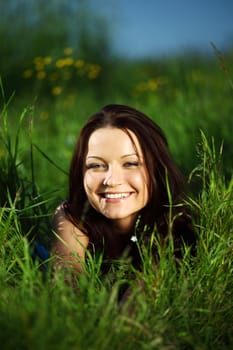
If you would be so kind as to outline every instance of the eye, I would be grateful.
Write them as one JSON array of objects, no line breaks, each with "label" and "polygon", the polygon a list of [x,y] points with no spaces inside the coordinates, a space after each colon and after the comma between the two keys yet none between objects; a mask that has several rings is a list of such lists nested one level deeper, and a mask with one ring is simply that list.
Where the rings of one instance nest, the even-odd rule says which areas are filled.
[{"label": "eye", "polygon": [[139,166],[139,162],[137,161],[129,161],[124,163],[124,167],[129,168],[134,167],[138,167]]},{"label": "eye", "polygon": [[87,170],[91,169],[96,170],[104,169],[106,168],[105,164],[101,163],[89,163],[91,164],[87,164],[86,167]]}]

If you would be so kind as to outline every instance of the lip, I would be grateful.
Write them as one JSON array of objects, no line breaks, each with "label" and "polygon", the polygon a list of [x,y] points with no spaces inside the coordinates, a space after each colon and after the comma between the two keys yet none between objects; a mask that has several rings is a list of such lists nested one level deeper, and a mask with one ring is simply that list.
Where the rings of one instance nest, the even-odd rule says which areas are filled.
[{"label": "lip", "polygon": [[132,194],[132,192],[104,192],[99,194],[101,198],[107,201],[114,201],[125,200],[129,198]]}]

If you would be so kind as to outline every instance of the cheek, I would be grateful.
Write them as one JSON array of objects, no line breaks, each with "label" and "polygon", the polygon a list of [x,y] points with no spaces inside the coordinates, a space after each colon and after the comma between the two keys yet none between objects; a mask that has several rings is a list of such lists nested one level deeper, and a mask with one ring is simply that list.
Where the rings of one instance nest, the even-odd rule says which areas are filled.
[{"label": "cheek", "polygon": [[137,190],[143,192],[143,194],[147,196],[148,198],[150,190],[148,189],[150,188],[149,184],[149,180],[147,174],[144,172],[135,174],[134,175],[132,178],[133,183]]},{"label": "cheek", "polygon": [[93,183],[92,185],[93,182],[91,176],[89,174],[85,174],[84,177],[83,181],[84,185],[84,190],[85,188],[86,193],[90,192],[92,187],[93,187]]},{"label": "cheek", "polygon": [[86,173],[84,176],[84,181],[83,179],[84,184],[84,188],[86,192],[86,193],[94,191],[98,188],[101,182],[101,176],[95,175],[97,174]]}]

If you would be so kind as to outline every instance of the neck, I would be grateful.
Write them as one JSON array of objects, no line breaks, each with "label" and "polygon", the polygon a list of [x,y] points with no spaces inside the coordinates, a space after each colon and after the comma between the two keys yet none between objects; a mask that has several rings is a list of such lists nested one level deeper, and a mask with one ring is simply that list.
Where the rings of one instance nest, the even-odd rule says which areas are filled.
[{"label": "neck", "polygon": [[111,220],[111,224],[114,230],[117,235],[124,235],[126,236],[132,234],[132,231],[134,228],[136,217],[133,221],[131,218],[130,222],[118,220]]}]

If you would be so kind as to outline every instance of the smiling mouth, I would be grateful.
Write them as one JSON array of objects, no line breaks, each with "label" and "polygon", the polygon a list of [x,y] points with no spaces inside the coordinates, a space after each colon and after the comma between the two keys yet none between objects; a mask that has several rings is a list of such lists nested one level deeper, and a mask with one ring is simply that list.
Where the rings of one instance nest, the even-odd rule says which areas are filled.
[{"label": "smiling mouth", "polygon": [[121,199],[129,197],[132,194],[129,192],[125,193],[103,193],[100,195],[104,198],[109,199]]}]

